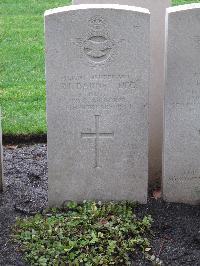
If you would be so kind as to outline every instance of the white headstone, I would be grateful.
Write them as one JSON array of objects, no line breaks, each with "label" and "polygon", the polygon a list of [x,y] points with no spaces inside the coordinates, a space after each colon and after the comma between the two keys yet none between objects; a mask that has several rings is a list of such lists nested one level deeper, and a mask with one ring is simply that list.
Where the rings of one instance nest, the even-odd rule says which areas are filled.
[{"label": "white headstone", "polygon": [[1,119],[1,107],[0,110],[0,191],[4,190],[3,189],[3,153],[2,138],[2,134]]},{"label": "white headstone", "polygon": [[200,203],[200,4],[195,4],[169,8],[167,12],[168,24],[167,60],[166,79],[165,106],[165,129],[163,169],[164,176],[163,179],[163,195],[165,200],[174,202],[195,203]]},{"label": "white headstone", "polygon": [[163,103],[164,81],[164,55],[165,33],[165,18],[166,8],[170,7],[172,1],[168,0],[73,0],[72,3],[75,4],[117,4],[135,6],[146,8],[150,10],[151,16],[151,28],[150,32],[151,54],[150,58],[151,62],[151,70],[150,93],[150,102],[149,119],[150,123],[149,134],[149,174],[151,180],[161,177],[162,163],[161,157],[162,159],[163,129]]},{"label": "white headstone", "polygon": [[121,7],[117,5],[82,5],[55,9],[45,12],[47,99],[48,135],[49,200],[49,206],[58,205],[65,200],[74,200],[78,201],[87,200],[133,200],[145,203],[147,199],[148,173],[148,97],[150,65],[149,60],[149,37],[150,15],[147,10],[133,7]]}]

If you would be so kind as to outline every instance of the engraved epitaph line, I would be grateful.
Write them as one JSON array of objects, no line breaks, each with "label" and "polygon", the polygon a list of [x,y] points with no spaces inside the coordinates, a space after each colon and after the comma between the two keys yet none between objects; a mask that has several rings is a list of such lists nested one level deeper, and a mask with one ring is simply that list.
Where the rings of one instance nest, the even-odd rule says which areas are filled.
[{"label": "engraved epitaph line", "polygon": [[114,137],[114,133],[112,132],[100,132],[100,115],[95,115],[95,132],[81,132],[81,137],[84,138],[90,138],[95,139],[95,168],[101,168],[100,163],[100,139],[105,138],[112,138]]}]

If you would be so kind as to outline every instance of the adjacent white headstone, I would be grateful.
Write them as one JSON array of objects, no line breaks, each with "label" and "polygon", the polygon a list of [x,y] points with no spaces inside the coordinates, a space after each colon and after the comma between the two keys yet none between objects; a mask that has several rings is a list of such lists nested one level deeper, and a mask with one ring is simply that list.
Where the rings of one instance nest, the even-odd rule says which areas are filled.
[{"label": "adjacent white headstone", "polygon": [[162,163],[161,157],[162,159],[163,129],[163,102],[164,80],[164,55],[165,33],[165,16],[166,8],[170,7],[172,1],[168,0],[73,0],[72,3],[75,4],[117,4],[137,6],[149,9],[151,14],[151,28],[150,32],[151,54],[151,70],[150,93],[150,102],[149,119],[150,123],[149,134],[149,174],[151,180],[161,177]]},{"label": "adjacent white headstone", "polygon": [[64,200],[74,200],[78,201],[87,200],[133,200],[145,203],[147,199],[148,171],[148,98],[150,63],[149,62],[149,39],[150,15],[147,10],[133,7],[113,5],[82,5],[55,9],[45,12],[47,99],[48,135],[49,200],[49,206],[61,204]]},{"label": "adjacent white headstone", "polygon": [[1,107],[0,110],[0,191],[4,190],[3,189],[3,151],[2,138],[2,134],[1,119]]},{"label": "adjacent white headstone", "polygon": [[165,128],[163,170],[164,175],[163,180],[163,195],[165,200],[174,202],[195,203],[200,203],[200,4],[193,4],[168,9],[167,13],[168,17],[168,31],[167,54],[166,87],[165,98]]}]

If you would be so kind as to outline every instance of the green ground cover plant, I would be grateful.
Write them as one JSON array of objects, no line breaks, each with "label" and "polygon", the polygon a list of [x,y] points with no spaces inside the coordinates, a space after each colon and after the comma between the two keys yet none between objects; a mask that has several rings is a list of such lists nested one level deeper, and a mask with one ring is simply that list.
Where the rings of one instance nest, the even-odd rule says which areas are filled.
[{"label": "green ground cover plant", "polygon": [[[56,7],[70,4],[71,0],[1,0],[0,3],[0,103],[3,113],[3,134],[16,135],[41,134],[46,133],[46,118],[45,95],[44,55],[44,25],[43,14],[45,10]],[[190,3],[195,2],[191,0],[173,0],[174,5]],[[195,1],[200,3],[200,0]]]},{"label": "green ground cover plant", "polygon": [[151,229],[152,220],[150,216],[146,216],[141,219],[137,218],[134,212],[135,204],[127,202],[115,203],[111,202],[105,203],[97,203],[84,201],[81,205],[74,202],[69,202],[65,204],[62,210],[54,209],[43,214],[38,214],[32,218],[18,220],[14,229],[14,239],[20,246],[26,260],[31,265],[38,265],[42,266],[49,265],[57,266],[72,265],[130,265],[131,261],[136,253],[140,253],[149,258],[151,257],[148,253],[150,250],[150,244],[147,238]]}]

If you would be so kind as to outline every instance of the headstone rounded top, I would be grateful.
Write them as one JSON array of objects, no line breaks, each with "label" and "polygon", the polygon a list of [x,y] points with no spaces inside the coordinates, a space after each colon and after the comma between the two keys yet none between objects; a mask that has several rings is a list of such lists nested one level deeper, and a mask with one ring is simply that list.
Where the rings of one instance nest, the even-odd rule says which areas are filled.
[{"label": "headstone rounded top", "polygon": [[146,14],[150,14],[149,10],[144,8],[132,6],[125,5],[111,4],[84,4],[80,5],[75,5],[60,7],[48,10],[45,11],[44,16],[47,16],[65,12],[72,11],[90,9],[108,9],[123,10],[132,11]]},{"label": "headstone rounded top", "polygon": [[173,13],[183,11],[188,11],[194,9],[200,9],[200,3],[192,3],[194,4],[189,4],[181,5],[173,7],[171,7],[167,8],[167,13]]},{"label": "headstone rounded top", "polygon": [[200,82],[200,70],[199,66],[200,58],[200,35],[199,31],[200,13],[200,4],[192,4],[168,9],[168,14],[166,49],[167,53],[165,82],[166,86],[164,101],[164,130],[165,132],[163,150],[163,196],[164,200],[172,202],[178,202],[194,204],[199,204],[200,200],[200,131],[199,115],[200,111],[200,92],[199,88]]},{"label": "headstone rounded top", "polygon": [[146,204],[147,198],[148,174],[148,97],[150,69],[150,16],[148,11],[144,9],[126,6],[112,5],[80,5],[60,8],[48,11],[45,15],[46,65],[48,140],[48,170],[49,206],[59,206],[66,200],[82,201],[87,200],[105,201],[110,200],[133,200]]}]

